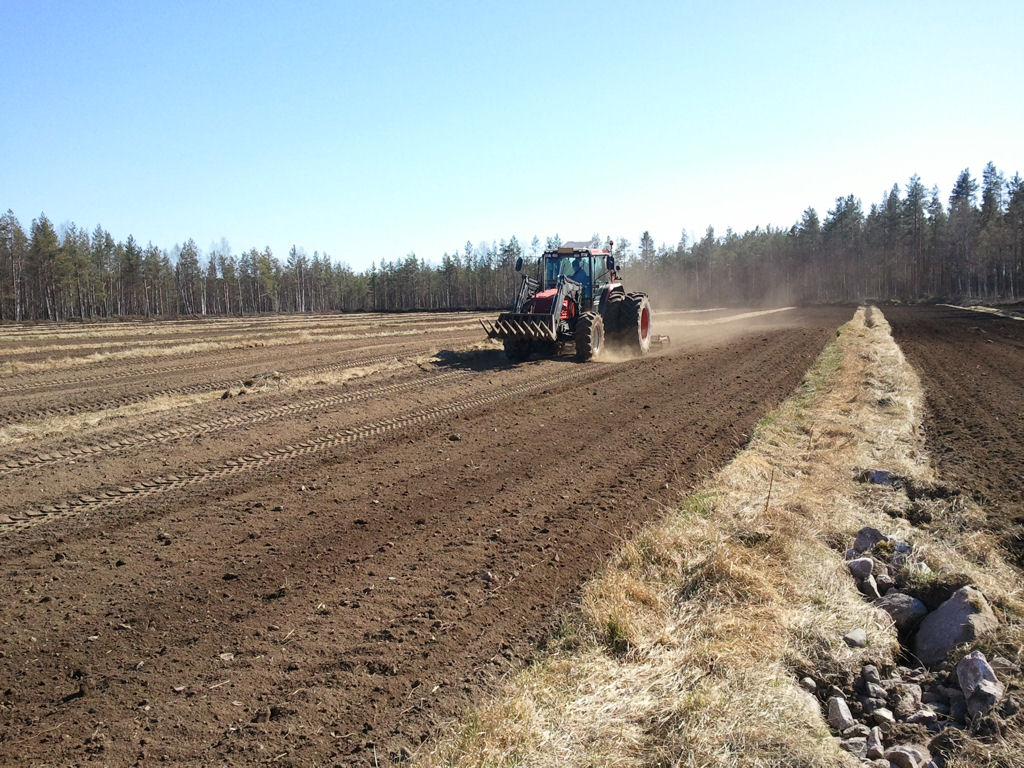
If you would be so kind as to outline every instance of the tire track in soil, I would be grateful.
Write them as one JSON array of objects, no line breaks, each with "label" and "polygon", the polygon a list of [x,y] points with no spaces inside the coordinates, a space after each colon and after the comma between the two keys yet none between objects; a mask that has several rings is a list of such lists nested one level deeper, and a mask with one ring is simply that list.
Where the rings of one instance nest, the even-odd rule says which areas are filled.
[{"label": "tire track in soil", "polygon": [[[92,401],[21,411],[7,415],[0,415],[0,426],[4,426],[62,416],[67,416],[85,412],[119,408],[159,397],[210,393],[238,386],[243,377],[203,382],[158,390],[149,390],[106,400]],[[286,376],[314,375],[381,364],[400,359],[430,354],[437,351],[436,347],[406,352],[400,355],[393,354],[370,357],[327,365],[305,367],[281,371]],[[201,368],[216,368],[224,365],[215,363]],[[168,370],[199,370],[186,367],[182,367]],[[110,377],[106,375],[96,380],[109,381]],[[148,372],[139,376],[149,376]]]},{"label": "tire track in soil", "polygon": [[0,477],[6,476],[52,464],[84,457],[95,457],[105,454],[219,432],[230,429],[264,422],[314,411],[327,412],[340,406],[436,385],[464,375],[459,371],[432,375],[426,379],[373,387],[354,393],[309,399],[277,406],[265,406],[249,412],[200,422],[181,417],[165,422],[160,430],[129,432],[126,437],[111,441],[81,445],[11,460],[0,466]]},{"label": "tire track in soil", "polygon": [[[321,452],[333,448],[414,426],[418,426],[467,411],[575,380],[586,380],[601,377],[601,369],[570,372],[517,386],[506,387],[497,392],[458,400],[439,406],[332,433],[300,443],[282,446],[252,455],[244,455],[183,475],[160,475],[113,488],[98,489],[86,494],[27,509],[0,509],[0,531],[24,529],[45,521],[118,506],[128,499],[141,499],[173,492]],[[132,447],[128,440],[102,447],[111,449]]]}]

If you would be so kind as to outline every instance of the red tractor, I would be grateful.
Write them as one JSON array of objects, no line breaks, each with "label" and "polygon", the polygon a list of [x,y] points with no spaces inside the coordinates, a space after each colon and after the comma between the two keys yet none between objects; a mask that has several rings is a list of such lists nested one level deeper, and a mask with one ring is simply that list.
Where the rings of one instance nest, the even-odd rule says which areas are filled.
[{"label": "red tractor", "polygon": [[[574,344],[576,360],[586,361],[598,356],[607,344],[635,356],[647,355],[652,343],[665,344],[669,338],[652,334],[652,311],[647,294],[637,292],[627,293],[619,278],[609,242],[609,249],[595,249],[584,243],[571,243],[544,251],[536,278],[523,274],[512,310],[501,314],[492,326],[482,323],[489,338],[503,340],[506,357],[515,362],[526,360],[531,353],[556,354],[567,344]],[[522,258],[516,262],[516,271],[522,271]]]}]

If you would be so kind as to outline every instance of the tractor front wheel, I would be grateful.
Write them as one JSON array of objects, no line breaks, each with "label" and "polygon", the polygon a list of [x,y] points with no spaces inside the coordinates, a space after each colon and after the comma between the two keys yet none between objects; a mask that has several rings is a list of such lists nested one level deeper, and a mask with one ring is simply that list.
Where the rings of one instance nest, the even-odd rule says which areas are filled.
[{"label": "tractor front wheel", "polygon": [[649,352],[652,335],[652,310],[648,297],[641,293],[630,293],[626,298],[622,305],[620,326],[621,332],[620,340],[632,355],[643,356]]},{"label": "tractor front wheel", "polygon": [[603,320],[600,315],[593,312],[586,312],[581,315],[577,322],[574,335],[576,349],[575,354],[576,360],[581,362],[590,360],[598,356],[603,349],[605,336]]},{"label": "tractor front wheel", "polygon": [[509,361],[518,363],[528,359],[532,350],[532,344],[531,340],[526,338],[513,337],[504,339],[504,351],[506,356]]}]

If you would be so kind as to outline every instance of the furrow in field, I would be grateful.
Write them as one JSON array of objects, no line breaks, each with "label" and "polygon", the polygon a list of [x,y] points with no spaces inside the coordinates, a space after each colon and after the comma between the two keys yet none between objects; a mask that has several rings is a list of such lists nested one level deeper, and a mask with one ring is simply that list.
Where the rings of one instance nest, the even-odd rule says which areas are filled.
[{"label": "furrow in field", "polygon": [[[577,368],[569,372],[471,397],[458,399],[436,407],[418,410],[399,416],[332,433],[298,443],[281,446],[253,455],[244,455],[182,475],[160,475],[137,481],[133,484],[95,490],[85,494],[26,509],[9,509],[0,511],[0,530],[29,527],[43,521],[118,506],[128,499],[145,498],[183,490],[193,486],[260,469],[270,465],[293,460],[391,432],[436,421],[468,410],[486,406],[567,382],[600,378],[606,367],[587,366]],[[109,450],[130,447],[123,442],[103,446]]]},{"label": "furrow in field", "polygon": [[254,411],[206,421],[197,421],[179,417],[156,431],[133,432],[115,440],[65,447],[45,453],[8,459],[0,468],[1,477],[48,465],[57,464],[86,457],[93,457],[214,433],[310,412],[326,412],[345,405],[441,384],[452,384],[451,379],[465,375],[459,372],[449,372],[431,376],[427,379],[374,387],[355,393],[329,396],[276,406],[263,407]]}]

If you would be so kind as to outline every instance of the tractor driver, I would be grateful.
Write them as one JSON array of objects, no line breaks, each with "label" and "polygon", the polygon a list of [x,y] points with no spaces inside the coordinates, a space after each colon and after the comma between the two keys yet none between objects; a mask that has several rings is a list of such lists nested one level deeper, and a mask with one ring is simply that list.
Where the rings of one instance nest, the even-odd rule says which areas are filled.
[{"label": "tractor driver", "polygon": [[573,280],[582,284],[585,288],[589,287],[589,275],[583,265],[581,257],[575,257],[572,262],[573,273],[570,276]]}]

